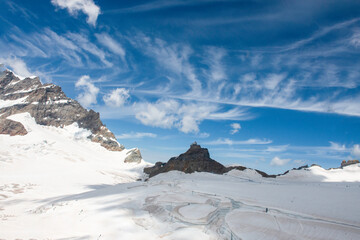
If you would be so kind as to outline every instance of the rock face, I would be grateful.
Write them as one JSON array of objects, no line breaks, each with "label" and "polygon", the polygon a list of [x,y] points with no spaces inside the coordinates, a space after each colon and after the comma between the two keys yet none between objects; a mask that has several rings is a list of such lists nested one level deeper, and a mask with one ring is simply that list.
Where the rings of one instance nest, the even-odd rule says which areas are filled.
[{"label": "rock face", "polygon": [[182,154],[177,157],[172,158],[166,163],[157,162],[154,167],[145,168],[144,171],[147,175],[148,173],[150,178],[158,174],[170,171],[175,170],[181,171],[186,173],[201,172],[208,172],[212,173],[221,174],[227,172],[227,169],[221,164],[210,158],[209,152],[206,148],[202,148],[196,142],[191,145],[189,150]]},{"label": "rock face", "polygon": [[53,84],[41,84],[39,77],[20,79],[9,70],[6,70],[0,74],[0,121],[1,126],[0,133],[14,135],[22,135],[26,134],[25,128],[19,123],[6,119],[8,116],[19,113],[28,112],[35,120],[38,124],[43,125],[59,127],[70,125],[76,122],[80,127],[90,130],[92,134],[89,138],[93,141],[99,143],[104,147],[112,151],[121,151],[125,148],[117,142],[113,133],[104,126],[100,119],[99,113],[84,108],[76,101],[67,97],[60,87]]},{"label": "rock face", "polygon": [[142,159],[142,157],[139,149],[135,148],[136,149],[131,149],[131,150],[127,152],[127,155],[124,161],[124,162],[129,163],[140,163]]},{"label": "rock face", "polygon": [[25,135],[28,133],[23,125],[19,122],[7,119],[0,119],[0,134],[7,134],[11,136],[20,135]]}]

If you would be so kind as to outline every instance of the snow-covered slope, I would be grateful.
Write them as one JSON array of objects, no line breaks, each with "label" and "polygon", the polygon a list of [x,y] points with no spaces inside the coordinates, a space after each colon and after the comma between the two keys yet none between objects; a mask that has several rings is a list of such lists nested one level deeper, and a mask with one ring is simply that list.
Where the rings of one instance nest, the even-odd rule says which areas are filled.
[{"label": "snow-covered slope", "polygon": [[[355,239],[360,239],[360,207],[357,203],[360,195],[360,182],[341,182],[349,176],[359,176],[360,172],[359,164],[336,170],[336,179],[333,171],[321,170],[315,167],[308,170],[291,171],[288,175],[275,179],[262,178],[258,173],[250,169],[243,171],[234,170],[224,175],[205,173],[186,174],[175,171],[157,175],[145,182],[136,180],[142,177],[142,170],[146,163],[123,163],[127,150],[120,152],[109,151],[88,139],[89,131],[81,128],[74,124],[61,128],[38,125],[28,113],[10,116],[12,120],[21,122],[29,133],[24,136],[16,136],[0,135],[0,239],[194,239]],[[328,178],[310,177],[319,171]],[[312,181],[302,181],[307,177]],[[341,172],[347,174],[341,178]],[[332,182],[323,182],[329,178]]]},{"label": "snow-covered slope", "polygon": [[332,169],[327,170],[322,168],[319,166],[314,166],[307,168],[299,170],[294,170],[290,171],[285,175],[277,177],[279,178],[277,179],[292,181],[316,182],[360,182],[360,164],[355,164],[347,166],[342,168]]}]

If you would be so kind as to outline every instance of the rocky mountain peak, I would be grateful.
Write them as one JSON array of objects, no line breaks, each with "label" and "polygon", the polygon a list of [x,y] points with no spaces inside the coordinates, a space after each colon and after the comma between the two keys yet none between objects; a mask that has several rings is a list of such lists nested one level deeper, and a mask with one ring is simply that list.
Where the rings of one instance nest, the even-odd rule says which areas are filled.
[{"label": "rocky mountain peak", "polygon": [[93,141],[99,143],[104,147],[112,151],[121,151],[125,148],[117,142],[113,133],[101,122],[99,113],[92,110],[88,110],[82,107],[77,101],[67,97],[59,86],[52,84],[42,84],[38,77],[22,78],[19,77],[9,70],[6,70],[0,74],[0,134],[23,135],[27,133],[22,124],[11,120],[7,119],[10,115],[27,112],[33,117],[38,124],[42,125],[60,127],[66,126],[75,123],[80,127],[90,130],[92,134],[89,138]]},{"label": "rocky mountain peak", "polygon": [[226,172],[226,167],[214,160],[210,158],[208,150],[209,149],[203,148],[195,142],[190,147],[185,153],[181,154],[177,157],[171,158],[167,163],[157,162],[154,167],[145,168],[144,171],[147,175],[148,173],[150,178],[158,174],[174,170],[181,171],[186,173],[201,172],[207,172],[219,174]]},{"label": "rocky mountain peak", "polygon": [[203,158],[205,160],[209,160],[210,158],[209,152],[207,148],[201,148],[201,146],[196,143],[198,142],[193,142],[195,143],[191,144],[189,149],[184,153],[188,158],[192,156],[192,157],[194,156]]}]

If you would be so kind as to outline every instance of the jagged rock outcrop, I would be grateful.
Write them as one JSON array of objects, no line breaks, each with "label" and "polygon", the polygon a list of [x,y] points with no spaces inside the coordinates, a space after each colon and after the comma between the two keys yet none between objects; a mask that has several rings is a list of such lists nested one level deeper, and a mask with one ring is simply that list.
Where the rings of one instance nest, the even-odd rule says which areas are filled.
[{"label": "jagged rock outcrop", "polygon": [[209,149],[203,148],[195,142],[190,147],[188,151],[182,154],[177,157],[172,158],[166,163],[157,162],[154,167],[145,168],[144,171],[147,175],[148,173],[150,178],[158,174],[170,171],[175,170],[181,171],[186,173],[201,172],[207,172],[219,174],[226,172],[226,167],[214,160],[210,158],[208,150]]},{"label": "jagged rock outcrop", "polygon": [[124,161],[126,163],[140,163],[142,159],[142,157],[139,149],[137,148],[133,149],[132,149],[127,152],[127,155]]},{"label": "jagged rock outcrop", "polygon": [[[221,164],[215,160],[211,159],[207,148],[203,148],[195,142],[190,147],[186,152],[176,157],[171,158],[167,163],[159,162],[155,163],[155,165],[151,167],[144,168],[144,173],[148,174],[150,178],[159,174],[167,172],[174,170],[181,171],[186,173],[201,172],[206,172],[218,174],[223,174],[228,172],[232,170],[236,170],[243,171],[249,168],[242,166],[234,166],[226,167]],[[275,178],[279,176],[287,174],[289,170],[282,174],[272,175],[256,169],[253,170],[265,178]],[[294,168],[291,170],[299,170],[308,168],[308,166],[306,165],[298,168]]]},{"label": "jagged rock outcrop", "polygon": [[89,138],[93,141],[99,143],[104,147],[112,151],[121,151],[125,148],[117,142],[113,133],[104,126],[100,119],[99,113],[83,108],[77,101],[67,97],[60,87],[53,84],[42,84],[38,77],[21,79],[8,70],[6,70],[0,74],[0,117],[2,129],[0,133],[17,135],[26,134],[26,130],[21,128],[21,123],[8,122],[12,120],[5,119],[9,116],[18,113],[28,112],[35,120],[38,124],[43,125],[59,127],[70,125],[76,122],[80,127],[90,130],[92,134]]}]

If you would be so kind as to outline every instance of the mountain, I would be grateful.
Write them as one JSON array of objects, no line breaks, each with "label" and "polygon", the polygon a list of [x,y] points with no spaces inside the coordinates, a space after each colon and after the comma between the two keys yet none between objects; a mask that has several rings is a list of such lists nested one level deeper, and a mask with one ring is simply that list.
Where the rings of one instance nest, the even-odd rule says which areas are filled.
[{"label": "mountain", "polygon": [[63,127],[75,123],[81,128],[87,129],[91,131],[91,135],[89,137],[93,142],[97,142],[107,149],[113,151],[121,151],[125,148],[117,142],[113,133],[101,122],[99,114],[92,110],[88,110],[82,107],[77,101],[67,97],[60,87],[53,84],[42,84],[38,77],[26,78],[20,78],[9,70],[5,70],[0,76],[0,134],[23,135],[28,134],[21,123],[6,118],[15,114],[27,112],[35,119],[36,123],[45,126]]},{"label": "mountain", "polygon": [[[215,160],[211,159],[208,149],[200,147],[195,141],[185,153],[181,154],[177,157],[172,157],[167,163],[159,162],[155,163],[155,165],[151,167],[144,168],[144,173],[148,175],[150,178],[162,173],[177,170],[185,173],[204,172],[219,174],[223,174],[228,172],[232,170],[236,170],[243,171],[249,168],[242,166],[234,166],[226,167],[221,164]],[[287,174],[290,171],[288,171],[283,174],[274,175],[270,175],[262,171],[255,169],[249,169],[250,170],[266,178],[275,178],[279,176]],[[297,169],[292,170],[299,170],[308,167],[304,166]]]},{"label": "mountain", "polygon": [[97,113],[83,108],[76,101],[66,97],[59,87],[51,84],[42,85],[38,78],[21,78],[6,70],[0,77],[0,188],[0,239],[95,239],[99,240],[130,239],[138,240],[229,239],[255,240],[260,239],[306,239],[321,240],[360,239],[360,204],[355,204],[360,194],[360,165],[356,163],[342,168],[326,170],[316,166],[289,171],[286,175],[264,178],[260,171],[240,166],[226,167],[210,158],[209,151],[197,144],[191,145],[189,150],[165,163],[156,164],[154,175],[145,181],[144,169],[153,171],[152,165],[142,160],[139,149],[126,149],[115,141],[112,134],[101,122]]}]

